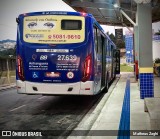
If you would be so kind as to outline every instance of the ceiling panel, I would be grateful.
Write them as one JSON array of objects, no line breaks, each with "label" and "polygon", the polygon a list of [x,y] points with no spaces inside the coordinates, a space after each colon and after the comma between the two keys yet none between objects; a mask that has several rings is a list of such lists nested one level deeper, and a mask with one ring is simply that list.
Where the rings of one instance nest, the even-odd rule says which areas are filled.
[{"label": "ceiling panel", "polygon": [[[85,12],[93,14],[93,15],[99,23],[103,24],[112,25],[116,25],[123,26],[124,24],[128,26],[132,26],[132,25],[120,12],[120,11],[115,9],[113,5],[118,2],[120,6],[123,11],[134,21],[135,21],[136,9],[137,6],[134,0],[62,0],[70,6],[77,11],[81,12]],[[160,0],[152,0],[152,22],[155,22],[160,21]]]},{"label": "ceiling panel", "polygon": [[99,9],[101,13],[104,17],[111,17],[116,18],[116,16],[117,18],[116,13],[114,9],[110,9],[100,8]]},{"label": "ceiling panel", "polygon": [[84,8],[87,13],[91,13],[95,16],[102,16],[102,15],[98,8]]}]

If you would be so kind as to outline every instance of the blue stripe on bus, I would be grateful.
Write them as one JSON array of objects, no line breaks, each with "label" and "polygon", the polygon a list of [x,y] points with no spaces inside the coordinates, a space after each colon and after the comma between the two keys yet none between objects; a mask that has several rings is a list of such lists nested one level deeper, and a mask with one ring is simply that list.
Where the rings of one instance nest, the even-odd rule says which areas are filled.
[{"label": "blue stripe on bus", "polygon": [[130,79],[127,79],[125,93],[123,103],[121,117],[120,121],[118,134],[117,139],[130,139]]}]

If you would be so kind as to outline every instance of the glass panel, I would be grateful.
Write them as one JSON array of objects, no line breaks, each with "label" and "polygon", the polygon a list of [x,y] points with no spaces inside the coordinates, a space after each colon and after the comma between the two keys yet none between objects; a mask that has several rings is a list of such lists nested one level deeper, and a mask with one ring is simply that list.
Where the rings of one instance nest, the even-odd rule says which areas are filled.
[{"label": "glass panel", "polygon": [[62,20],[61,27],[62,30],[81,30],[82,26],[82,21],[80,20]]}]

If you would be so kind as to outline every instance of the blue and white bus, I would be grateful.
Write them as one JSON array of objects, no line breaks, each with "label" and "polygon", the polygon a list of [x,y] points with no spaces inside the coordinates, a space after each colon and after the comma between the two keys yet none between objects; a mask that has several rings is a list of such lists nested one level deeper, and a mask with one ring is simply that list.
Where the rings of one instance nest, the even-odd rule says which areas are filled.
[{"label": "blue and white bus", "polygon": [[16,73],[17,89],[18,93],[31,94],[54,95],[94,95],[102,91],[103,89],[108,90],[108,85],[115,77],[117,72],[119,74],[119,51],[116,50],[116,46],[104,32],[102,28],[91,14],[75,12],[70,12],[49,11],[45,12],[38,12],[21,14],[16,20],[18,24],[17,35],[17,64]]}]

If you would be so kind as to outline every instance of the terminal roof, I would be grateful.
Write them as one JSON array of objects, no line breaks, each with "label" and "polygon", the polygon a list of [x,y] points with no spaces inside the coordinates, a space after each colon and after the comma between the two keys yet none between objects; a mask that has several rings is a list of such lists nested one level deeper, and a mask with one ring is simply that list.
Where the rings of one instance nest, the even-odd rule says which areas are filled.
[{"label": "terminal roof", "polygon": [[[122,9],[135,23],[136,16],[137,4],[135,1],[137,0],[62,0],[74,9],[79,12],[84,12],[93,14],[93,15],[100,24],[110,25],[115,26],[126,26],[126,25],[130,27],[133,26],[125,17],[121,14],[119,9]],[[160,21],[160,0],[151,0],[152,10],[152,22],[156,22]],[[115,5],[118,5],[118,8],[115,8]],[[140,1],[145,1],[143,0],[142,0]]]}]

